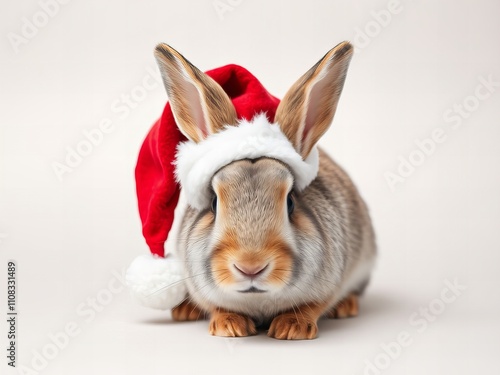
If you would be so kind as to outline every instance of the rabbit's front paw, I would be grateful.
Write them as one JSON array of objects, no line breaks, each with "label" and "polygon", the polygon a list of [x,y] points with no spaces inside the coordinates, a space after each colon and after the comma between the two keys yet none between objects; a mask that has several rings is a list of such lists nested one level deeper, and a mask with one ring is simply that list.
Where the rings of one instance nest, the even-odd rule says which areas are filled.
[{"label": "rabbit's front paw", "polygon": [[210,334],[215,336],[232,337],[241,337],[255,335],[257,331],[253,320],[245,316],[236,313],[220,311],[215,310],[212,314],[209,329]]},{"label": "rabbit's front paw", "polygon": [[316,321],[308,317],[301,316],[300,312],[295,313],[289,312],[277,316],[273,319],[268,332],[268,336],[274,338],[284,340],[291,340],[312,339],[316,338],[318,330]]}]

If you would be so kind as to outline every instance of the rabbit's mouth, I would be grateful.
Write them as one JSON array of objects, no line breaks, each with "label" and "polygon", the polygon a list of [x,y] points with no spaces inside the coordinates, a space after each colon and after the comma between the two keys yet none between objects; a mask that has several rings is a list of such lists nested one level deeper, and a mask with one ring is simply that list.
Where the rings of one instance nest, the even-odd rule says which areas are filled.
[{"label": "rabbit's mouth", "polygon": [[266,290],[259,289],[254,286],[251,286],[251,287],[245,290],[238,290],[239,293],[265,293],[268,291]]}]

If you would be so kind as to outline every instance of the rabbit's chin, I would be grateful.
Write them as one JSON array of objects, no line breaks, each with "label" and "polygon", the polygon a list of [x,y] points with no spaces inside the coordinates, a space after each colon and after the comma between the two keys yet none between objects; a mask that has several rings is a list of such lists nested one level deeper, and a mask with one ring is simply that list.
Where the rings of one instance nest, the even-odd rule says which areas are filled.
[{"label": "rabbit's chin", "polygon": [[233,296],[238,299],[246,299],[254,297],[252,296],[265,295],[271,295],[280,292],[283,288],[282,286],[274,285],[270,284],[266,282],[245,281],[226,286],[220,289],[224,293]]}]

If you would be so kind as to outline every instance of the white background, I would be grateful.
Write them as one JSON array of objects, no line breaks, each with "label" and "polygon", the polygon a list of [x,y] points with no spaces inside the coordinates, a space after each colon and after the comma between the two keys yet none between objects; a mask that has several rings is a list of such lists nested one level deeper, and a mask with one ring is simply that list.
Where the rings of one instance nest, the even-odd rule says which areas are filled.
[{"label": "white background", "polygon": [[[499,277],[500,249],[499,106],[500,86],[479,90],[482,100],[473,98],[482,78],[500,82],[500,3],[493,1],[402,1],[388,20],[388,1],[308,1],[220,0],[230,8],[216,12],[213,0],[180,1],[70,1],[44,18],[38,1],[9,2],[2,5],[0,33],[1,66],[0,73],[0,312],[1,373],[19,373],[7,367],[6,260],[16,260],[18,281],[17,364],[33,369],[33,360],[43,374],[148,374],[253,373],[390,374],[499,374],[500,322]],[[234,62],[252,71],[273,94],[281,98],[290,85],[329,49],[343,40],[352,40],[357,47],[334,124],[320,144],[349,171],[370,206],[377,233],[380,255],[373,281],[361,303],[361,315],[355,319],[320,322],[320,337],[310,342],[281,342],[260,336],[233,340],[208,336],[207,322],[173,323],[167,312],[148,310],[134,304],[116,278],[135,256],[148,251],[142,238],[134,190],[133,171],[140,144],[167,100],[163,88],[147,77],[156,70],[152,52],[157,42],[170,43],[203,71]],[[60,180],[53,169],[54,163],[64,163],[69,148],[74,149],[105,119],[112,120],[112,130]],[[401,155],[407,161],[411,153],[419,165],[391,189],[385,178],[388,172],[397,173]],[[420,160],[416,141],[429,138],[438,127],[446,139]],[[452,303],[438,302],[448,280],[466,287]],[[116,111],[124,95],[143,95],[128,113]],[[75,325],[78,334],[65,342],[61,336],[68,323]],[[411,337],[400,351],[394,343],[401,331]],[[464,105],[468,110],[447,122],[454,105]],[[63,348],[55,350],[49,335],[59,336]],[[423,320],[419,314],[431,304],[431,315]],[[89,298],[107,302],[91,309]],[[27,38],[20,44],[12,43],[13,34]],[[394,359],[384,353],[384,344],[390,344]],[[27,21],[40,24],[35,30],[23,27]],[[38,352],[53,358],[42,364]],[[378,364],[379,368],[368,370],[367,363]],[[145,78],[151,89],[140,89]]]}]

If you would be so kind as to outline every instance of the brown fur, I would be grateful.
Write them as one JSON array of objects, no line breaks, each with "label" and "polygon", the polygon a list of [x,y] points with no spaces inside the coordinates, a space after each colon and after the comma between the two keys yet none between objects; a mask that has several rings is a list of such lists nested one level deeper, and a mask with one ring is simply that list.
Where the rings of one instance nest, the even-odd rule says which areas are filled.
[{"label": "brown fur", "polygon": [[269,282],[276,284],[282,284],[287,282],[290,277],[292,265],[291,252],[278,233],[268,233],[259,248],[248,248],[243,244],[239,243],[237,237],[229,231],[216,246],[212,256],[211,263],[215,281],[220,285],[229,285],[235,282],[231,269],[235,265],[243,265],[249,268],[261,268],[272,263],[272,271],[268,277]]},{"label": "brown fur", "polygon": [[209,333],[215,336],[232,337],[243,337],[257,334],[255,323],[249,317],[235,313],[226,311],[222,309],[216,309],[212,311],[209,326]]},{"label": "brown fur", "polygon": [[318,319],[323,313],[328,304],[324,302],[312,303],[303,305],[281,314],[275,317],[272,322],[268,331],[268,336],[273,338],[280,339],[294,340],[311,339],[316,338],[318,330],[317,323]]},{"label": "brown fur", "polygon": [[359,311],[359,307],[358,296],[355,294],[351,294],[336,304],[334,308],[333,308],[327,313],[327,317],[331,319],[338,319],[343,318],[354,317],[358,315]]},{"label": "brown fur", "polygon": [[191,300],[187,299],[179,305],[173,309],[171,313],[174,320],[179,321],[193,321],[207,318],[206,317],[206,312],[202,310],[195,304]]}]

